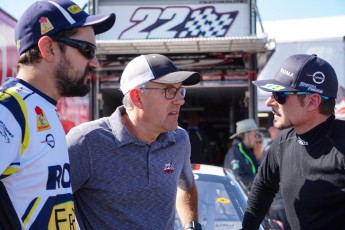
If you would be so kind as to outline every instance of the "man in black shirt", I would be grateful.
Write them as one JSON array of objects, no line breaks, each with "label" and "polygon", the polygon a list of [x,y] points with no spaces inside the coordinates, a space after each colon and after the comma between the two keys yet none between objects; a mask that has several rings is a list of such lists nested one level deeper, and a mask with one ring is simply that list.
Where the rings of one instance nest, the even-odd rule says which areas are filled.
[{"label": "man in black shirt", "polygon": [[273,93],[266,102],[267,106],[271,107],[274,115],[274,127],[281,129],[285,129],[273,143],[255,178],[248,201],[248,206],[242,223],[243,229],[257,229],[268,210],[275,194],[280,187],[286,210],[287,218],[292,229],[345,229],[344,215],[345,211],[345,138],[344,134],[345,126],[345,121],[336,120],[334,115],[335,99],[337,95],[338,83],[336,73],[329,63],[315,55],[301,55],[291,56],[284,62],[274,79],[257,81],[253,83],[261,89]]},{"label": "man in black shirt", "polygon": [[199,112],[197,111],[189,111],[187,114],[187,122],[188,124],[187,131],[189,135],[191,146],[191,163],[208,164],[213,164],[213,153],[211,150],[210,140],[209,137],[205,131],[201,128],[199,124],[201,120],[201,116]]}]

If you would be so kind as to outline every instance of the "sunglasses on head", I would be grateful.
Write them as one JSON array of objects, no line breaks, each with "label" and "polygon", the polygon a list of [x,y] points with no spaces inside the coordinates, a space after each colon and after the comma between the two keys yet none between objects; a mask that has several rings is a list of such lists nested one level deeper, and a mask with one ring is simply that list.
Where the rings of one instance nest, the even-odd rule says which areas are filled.
[{"label": "sunglasses on head", "polygon": [[[272,95],[275,100],[280,104],[285,104],[286,102],[286,95],[294,95],[292,94],[301,95],[305,95],[314,94],[310,92],[272,92]],[[325,100],[329,99],[329,97],[320,95],[322,99],[326,99]]]},{"label": "sunglasses on head", "polygon": [[64,37],[52,37],[52,39],[58,42],[61,42],[67,45],[77,49],[84,55],[87,59],[92,60],[95,56],[96,51],[97,47],[93,44],[89,42],[75,39]]}]

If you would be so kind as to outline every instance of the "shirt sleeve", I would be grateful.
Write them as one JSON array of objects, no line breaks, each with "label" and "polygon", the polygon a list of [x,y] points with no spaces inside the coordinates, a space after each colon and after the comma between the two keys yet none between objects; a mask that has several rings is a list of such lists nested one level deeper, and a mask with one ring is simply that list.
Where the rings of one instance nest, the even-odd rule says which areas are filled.
[{"label": "shirt sleeve", "polygon": [[244,230],[245,229],[249,230],[253,229],[257,229],[263,220],[272,202],[275,195],[278,191],[279,187],[279,167],[277,161],[276,151],[278,148],[279,141],[275,141],[272,145],[265,159],[259,168],[258,173],[255,178],[248,199],[248,205],[244,217],[242,225]]},{"label": "shirt sleeve", "polygon": [[[0,177],[8,175],[20,167],[21,141],[22,143],[22,131],[20,126],[17,121],[13,115],[8,109],[8,108],[0,104],[0,160],[0,173],[2,174]],[[8,171],[5,172],[6,168]]]},{"label": "shirt sleeve", "polygon": [[72,128],[68,133],[66,137],[67,141],[69,156],[70,160],[71,180],[71,184],[73,192],[74,193],[86,183],[91,176],[90,152],[88,146],[87,140],[79,128]]},{"label": "shirt sleeve", "polygon": [[189,140],[189,138],[187,132],[184,133],[185,137],[181,139],[185,142],[185,145],[183,157],[183,166],[179,180],[178,187],[183,190],[188,190],[192,188],[194,179],[194,175],[191,166],[190,158],[191,154],[191,146]]}]

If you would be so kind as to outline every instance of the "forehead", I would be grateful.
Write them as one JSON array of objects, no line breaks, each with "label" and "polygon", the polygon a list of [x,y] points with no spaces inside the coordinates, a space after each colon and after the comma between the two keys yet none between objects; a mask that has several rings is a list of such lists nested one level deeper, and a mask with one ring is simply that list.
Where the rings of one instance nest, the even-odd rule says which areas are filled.
[{"label": "forehead", "polygon": [[259,132],[256,130],[252,130],[247,132],[249,134],[257,134]]}]

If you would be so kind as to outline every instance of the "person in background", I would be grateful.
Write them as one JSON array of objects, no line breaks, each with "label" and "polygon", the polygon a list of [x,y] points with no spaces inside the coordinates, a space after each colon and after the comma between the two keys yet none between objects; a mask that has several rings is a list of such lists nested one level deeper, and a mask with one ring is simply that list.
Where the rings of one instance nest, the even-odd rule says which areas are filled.
[{"label": "person in background", "polygon": [[258,161],[254,155],[252,150],[258,141],[258,127],[253,119],[244,119],[236,123],[236,133],[231,136],[230,139],[234,139],[231,146],[227,152],[225,158],[224,163],[224,167],[231,169],[243,184],[248,191],[250,191],[254,178],[257,172],[258,166]]},{"label": "person in background", "polygon": [[264,138],[263,134],[259,131],[258,132],[258,136],[257,141],[253,148],[253,153],[256,158],[256,159],[259,165],[261,163],[262,159],[263,155],[262,157],[263,152]]},{"label": "person in background", "polygon": [[267,131],[269,135],[269,140],[265,145],[263,148],[262,157],[262,159],[263,161],[269,151],[270,148],[273,142],[279,135],[281,130],[275,127],[274,128],[273,119],[274,119],[273,116],[269,116],[268,120],[268,124]]},{"label": "person in background", "polygon": [[[289,230],[291,229],[287,220],[284,202],[282,197],[281,190],[279,190],[276,194],[274,198],[270,208],[268,212],[268,217],[272,219],[272,220],[276,220],[280,221],[283,226],[283,230]],[[278,136],[280,134],[280,130],[273,125],[273,117],[269,117],[269,126],[267,130],[270,136],[270,139],[264,147],[263,149],[262,160],[266,157],[273,142]]]},{"label": "person in background", "polygon": [[68,0],[44,0],[33,3],[23,14],[18,21],[15,28],[15,38],[19,54],[19,58],[17,67],[18,73],[17,77],[6,81],[0,90],[0,187],[0,229],[75,229],[76,225],[70,177],[70,167],[65,134],[56,111],[57,100],[64,96],[83,96],[87,94],[93,70],[98,67],[99,63],[95,55],[96,49],[95,35],[107,31],[115,24],[115,14],[105,15],[89,15],[73,2]]},{"label": "person in background", "polygon": [[123,105],[118,107],[111,116],[84,123],[72,129],[67,136],[71,165],[71,178],[76,205],[77,216],[81,229],[159,229],[172,230],[174,226],[176,209],[185,229],[201,229],[198,219],[198,196],[190,161],[190,144],[187,132],[178,126],[178,118],[181,106],[185,103],[186,85],[193,85],[198,83],[201,78],[200,73],[178,70],[171,60],[161,54],[149,54],[139,56],[131,60],[123,71],[120,82],[120,89],[124,95]]},{"label": "person in background", "polygon": [[213,154],[211,150],[210,140],[206,132],[200,128],[201,115],[196,111],[188,111],[187,116],[187,132],[188,132],[191,144],[191,163],[210,164],[214,163],[213,162]]},{"label": "person in background", "polygon": [[266,101],[267,106],[271,108],[274,116],[274,126],[282,130],[280,135],[273,142],[267,156],[261,165],[252,187],[242,225],[244,229],[257,229],[271,205],[273,198],[280,188],[285,207],[287,217],[290,227],[295,230],[304,229],[345,229],[344,215],[345,211],[345,138],[343,134],[345,129],[345,121],[336,120],[334,114],[335,100],[337,96],[338,84],[337,76],[332,66],[326,61],[316,55],[296,54],[289,57],[284,61],[274,79],[254,81],[253,83],[261,89],[273,93]]}]

